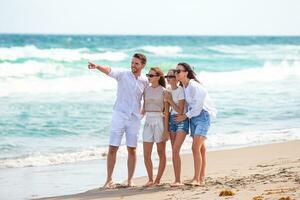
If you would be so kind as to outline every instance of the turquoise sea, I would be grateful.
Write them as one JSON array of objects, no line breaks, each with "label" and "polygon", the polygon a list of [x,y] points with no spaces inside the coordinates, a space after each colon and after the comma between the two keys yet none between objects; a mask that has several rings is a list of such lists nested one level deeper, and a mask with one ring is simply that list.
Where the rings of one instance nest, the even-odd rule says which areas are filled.
[{"label": "turquoise sea", "polygon": [[[112,109],[116,95],[116,81],[98,72],[87,69],[87,60],[121,69],[129,69],[131,57],[135,52],[142,52],[147,56],[148,61],[144,74],[153,66],[159,66],[166,72],[180,62],[190,63],[209,92],[218,110],[218,116],[213,122],[207,142],[208,150],[232,148],[300,139],[300,37],[279,37],[179,36],[107,36],[85,35],[17,35],[1,34],[0,39],[0,199],[23,199],[80,192],[103,185],[105,178],[105,154],[107,147]],[[119,154],[115,178],[120,181],[125,179],[126,175],[121,171],[127,168],[122,164],[126,157],[126,149],[122,147]],[[136,175],[146,175],[141,156],[139,162]],[[189,153],[192,139],[188,138],[183,145],[183,153]],[[143,146],[139,145],[140,153]]]}]

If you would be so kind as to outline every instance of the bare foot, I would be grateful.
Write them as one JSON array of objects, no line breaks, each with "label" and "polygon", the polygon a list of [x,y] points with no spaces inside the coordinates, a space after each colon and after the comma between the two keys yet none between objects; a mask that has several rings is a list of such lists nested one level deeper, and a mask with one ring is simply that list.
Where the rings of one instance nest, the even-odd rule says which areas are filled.
[{"label": "bare foot", "polygon": [[161,185],[160,180],[161,179],[155,179],[154,183],[156,186]]},{"label": "bare foot", "polygon": [[184,186],[184,184],[180,182],[173,182],[175,183],[171,183],[170,186],[171,187],[179,187]]},{"label": "bare foot", "polygon": [[205,185],[205,177],[201,176],[200,177],[200,185],[203,186]]},{"label": "bare foot", "polygon": [[184,183],[186,184],[184,185],[193,186],[200,186],[201,185],[200,182],[201,181],[193,180],[189,182]]},{"label": "bare foot", "polygon": [[155,181],[154,184],[156,186],[161,186],[165,184],[157,181]]},{"label": "bare foot", "polygon": [[200,185],[203,186],[205,185],[205,180],[200,180]]},{"label": "bare foot", "polygon": [[115,184],[111,181],[107,181],[102,188],[105,189],[110,189],[115,188]]},{"label": "bare foot", "polygon": [[127,186],[128,187],[136,187],[136,186],[132,181],[128,181]]},{"label": "bare foot", "polygon": [[153,181],[149,181],[144,185],[142,186],[147,187],[154,185]]}]

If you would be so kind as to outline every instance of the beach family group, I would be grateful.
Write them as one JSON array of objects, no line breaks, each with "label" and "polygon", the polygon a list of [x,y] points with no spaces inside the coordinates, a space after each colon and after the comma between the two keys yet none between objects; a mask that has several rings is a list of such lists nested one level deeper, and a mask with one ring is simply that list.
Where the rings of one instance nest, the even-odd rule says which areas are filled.
[{"label": "beach family group", "polygon": [[[211,122],[211,118],[216,116],[216,110],[206,90],[197,77],[191,66],[186,62],[179,63],[165,75],[159,67],[152,67],[146,75],[147,77],[143,77],[141,72],[145,68],[147,61],[146,56],[140,53],[135,53],[132,58],[131,63],[131,70],[120,71],[110,67],[89,62],[88,69],[96,69],[115,79],[118,83],[117,90],[117,98],[114,106],[110,132],[109,147],[107,157],[107,178],[103,188],[113,188],[117,186],[112,179],[114,168],[116,162],[117,152],[123,137],[125,135],[128,154],[128,159],[127,163],[128,171],[127,187],[134,187],[133,178],[136,165],[136,151],[140,127],[142,118],[145,117],[145,123],[143,129],[143,148],[144,162],[148,177],[148,181],[144,186],[159,186],[166,166],[166,142],[170,139],[172,147],[172,157],[175,180],[170,186],[175,187],[179,187],[185,184],[196,186],[205,185],[206,153],[205,143]],[[193,140],[191,148],[193,154],[194,168],[194,174],[191,180],[181,181],[181,168],[180,149],[187,135],[191,136]],[[153,165],[151,157],[154,143],[156,143],[157,152],[159,159],[158,171],[154,180],[153,171]]]}]

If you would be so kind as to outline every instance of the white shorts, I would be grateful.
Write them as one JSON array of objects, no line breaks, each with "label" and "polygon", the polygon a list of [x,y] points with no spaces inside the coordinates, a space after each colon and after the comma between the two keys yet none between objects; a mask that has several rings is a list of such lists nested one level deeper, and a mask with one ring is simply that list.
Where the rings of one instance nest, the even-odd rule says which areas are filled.
[{"label": "white shorts", "polygon": [[114,111],[113,114],[111,127],[110,134],[110,138],[109,143],[111,146],[115,146],[119,147],[121,144],[122,138],[125,132],[126,140],[126,145],[130,147],[137,147],[137,144],[140,126],[141,122],[140,118],[134,115],[132,115],[128,116],[128,114],[118,111]]},{"label": "white shorts", "polygon": [[164,125],[163,121],[163,117],[162,113],[158,112],[147,112],[146,114],[146,118],[143,133],[143,142],[153,142],[158,143],[162,142],[163,138]]}]

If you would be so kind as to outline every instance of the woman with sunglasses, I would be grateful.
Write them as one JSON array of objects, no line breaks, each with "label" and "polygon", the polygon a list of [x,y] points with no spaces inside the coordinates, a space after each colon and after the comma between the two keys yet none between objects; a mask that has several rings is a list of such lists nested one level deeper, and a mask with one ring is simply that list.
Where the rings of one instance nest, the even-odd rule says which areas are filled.
[{"label": "woman with sunglasses", "polygon": [[186,137],[189,132],[189,121],[187,118],[179,123],[175,122],[175,118],[177,114],[185,114],[185,103],[184,92],[183,88],[179,85],[175,75],[174,69],[170,69],[166,77],[168,83],[171,87],[171,92],[165,93],[165,101],[171,106],[170,112],[171,114],[169,120],[169,124],[170,136],[172,148],[172,156],[173,166],[175,177],[175,181],[171,185],[172,187],[183,186],[180,176],[181,172],[181,167],[180,150],[183,143]]},{"label": "woman with sunglasses", "polygon": [[203,86],[198,80],[195,73],[192,69],[189,64],[185,63],[179,63],[177,66],[175,71],[176,79],[180,81],[184,88],[185,98],[188,108],[187,112],[184,114],[178,114],[174,121],[180,122],[190,118],[191,135],[193,139],[192,149],[194,161],[194,175],[193,179],[189,182],[187,184],[195,186],[205,185],[204,178],[205,178],[206,156],[205,140],[207,137],[208,130],[210,126],[210,120],[211,116],[215,116],[216,110],[211,102],[207,92]]},{"label": "woman with sunglasses", "polygon": [[[160,181],[166,165],[166,141],[168,140],[168,112],[165,112],[165,108],[164,95],[166,83],[165,82],[164,75],[161,69],[156,67],[150,69],[149,73],[147,75],[150,84],[151,85],[145,88],[143,113],[147,116],[146,117],[143,133],[143,141],[144,157],[144,161],[149,179],[145,186],[150,186],[154,184],[156,185],[160,184]],[[158,172],[155,180],[153,183],[153,166],[151,157],[154,142],[156,143],[159,160]],[[167,116],[164,116],[165,113]]]}]

